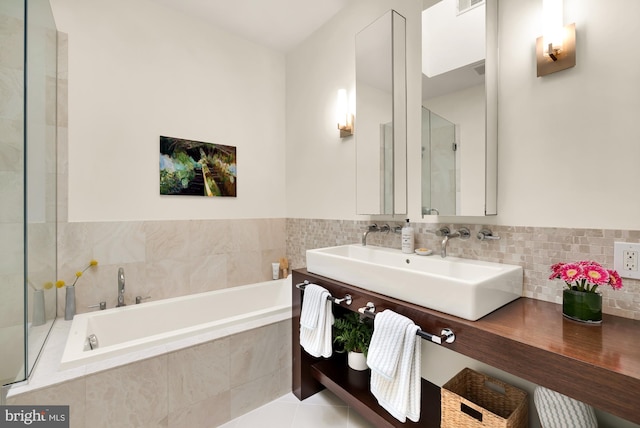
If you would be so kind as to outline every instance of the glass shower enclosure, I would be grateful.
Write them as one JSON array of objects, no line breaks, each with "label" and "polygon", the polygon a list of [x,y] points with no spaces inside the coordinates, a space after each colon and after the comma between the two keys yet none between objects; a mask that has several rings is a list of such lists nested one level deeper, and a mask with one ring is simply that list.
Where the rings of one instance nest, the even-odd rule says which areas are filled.
[{"label": "glass shower enclosure", "polygon": [[453,215],[459,215],[459,192],[460,173],[458,155],[457,129],[455,124],[426,108],[422,107],[422,214]]},{"label": "glass shower enclosure", "polygon": [[22,381],[28,378],[56,316],[56,240],[57,204],[56,193],[57,179],[56,162],[57,102],[57,32],[48,0],[1,0],[0,5],[0,138],[0,259],[0,378],[2,386]]}]

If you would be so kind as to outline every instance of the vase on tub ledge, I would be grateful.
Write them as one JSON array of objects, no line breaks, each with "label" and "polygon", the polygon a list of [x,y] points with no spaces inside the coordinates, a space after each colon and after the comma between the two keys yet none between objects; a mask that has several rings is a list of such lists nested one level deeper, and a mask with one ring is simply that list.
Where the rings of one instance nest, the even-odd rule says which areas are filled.
[{"label": "vase on tub ledge", "polygon": [[98,260],[92,259],[84,269],[75,273],[75,279],[72,285],[66,285],[64,280],[58,280],[56,283],[56,287],[59,288],[65,287],[65,320],[72,320],[76,312],[76,305],[75,286],[79,279],[83,276],[84,272],[93,267],[98,266]]},{"label": "vase on tub ledge", "polygon": [[602,321],[602,295],[599,293],[586,292],[572,289],[563,289],[563,316],[572,320],[592,324],[600,324]]},{"label": "vase on tub ledge", "polygon": [[76,312],[75,288],[75,286],[71,286],[67,285],[65,288],[65,320],[72,320]]}]

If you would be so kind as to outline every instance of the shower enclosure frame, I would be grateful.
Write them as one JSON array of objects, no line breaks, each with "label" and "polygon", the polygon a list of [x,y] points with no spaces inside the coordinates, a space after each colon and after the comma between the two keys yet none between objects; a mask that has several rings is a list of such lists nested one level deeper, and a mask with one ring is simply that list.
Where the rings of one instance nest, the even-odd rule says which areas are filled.
[{"label": "shower enclosure frame", "polygon": [[0,253],[4,261],[0,263],[0,291],[3,303],[0,312],[0,358],[3,362],[0,377],[3,387],[3,399],[8,385],[27,380],[55,320],[57,295],[55,285],[57,274],[57,139],[58,35],[49,0],[3,0],[0,10],[1,37],[4,52],[0,59],[0,82],[5,95],[0,101],[0,173],[0,193],[3,198],[3,206],[0,210]]}]

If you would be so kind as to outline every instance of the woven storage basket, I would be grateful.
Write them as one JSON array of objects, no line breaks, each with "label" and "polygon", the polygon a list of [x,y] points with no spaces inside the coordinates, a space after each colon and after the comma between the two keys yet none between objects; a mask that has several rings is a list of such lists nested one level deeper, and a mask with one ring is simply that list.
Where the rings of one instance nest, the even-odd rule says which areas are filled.
[{"label": "woven storage basket", "polygon": [[527,393],[501,381],[470,369],[466,367],[441,388],[441,428],[520,428],[528,426],[528,406]]}]

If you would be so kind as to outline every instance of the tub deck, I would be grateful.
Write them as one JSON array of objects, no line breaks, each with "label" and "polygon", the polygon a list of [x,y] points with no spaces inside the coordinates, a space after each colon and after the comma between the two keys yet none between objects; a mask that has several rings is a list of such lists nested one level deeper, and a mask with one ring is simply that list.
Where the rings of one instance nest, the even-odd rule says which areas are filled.
[{"label": "tub deck", "polygon": [[[215,340],[227,336],[291,318],[291,278],[284,280],[271,281],[158,301],[132,306],[76,315],[72,321],[66,321],[62,318],[57,318],[42,350],[29,381],[13,385],[8,393],[9,397],[74,379],[98,372]],[[186,326],[180,323],[180,328],[172,330],[174,334],[160,332],[156,329],[160,324],[173,326],[171,318],[164,309],[167,302],[187,300],[191,297],[202,303],[206,294],[218,293],[218,297],[234,291],[246,291],[245,297],[249,296],[240,307],[245,308],[245,313],[215,319],[215,311],[207,305],[207,311],[212,317],[210,321],[194,326]],[[165,321],[161,323],[151,322],[153,328],[145,333],[155,332],[149,336],[139,337],[145,330],[137,325],[117,325],[128,333],[109,345],[111,339],[108,334],[104,336],[105,344],[93,351],[84,351],[84,339],[80,342],[78,351],[78,341],[74,339],[85,333],[77,329],[81,326],[88,328],[90,316],[102,315],[104,320],[109,320],[113,313],[120,315],[124,313],[130,322],[134,322],[126,312],[141,315],[143,309],[160,314]],[[226,310],[220,309],[217,314],[230,314]],[[200,315],[194,314],[192,320],[201,320]],[[261,308],[266,303],[272,304],[269,309]],[[280,300],[286,304],[280,305]]]}]

